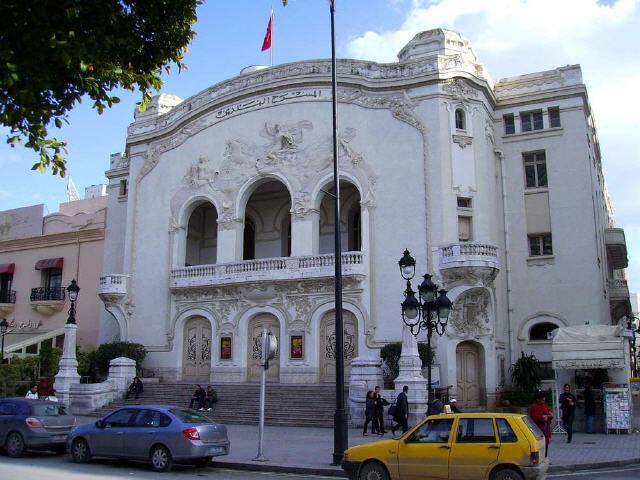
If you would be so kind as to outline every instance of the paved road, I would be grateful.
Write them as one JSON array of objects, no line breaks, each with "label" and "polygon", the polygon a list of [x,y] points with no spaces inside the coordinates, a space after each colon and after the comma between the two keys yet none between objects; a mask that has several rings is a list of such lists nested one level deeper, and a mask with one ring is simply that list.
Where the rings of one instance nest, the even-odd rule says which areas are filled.
[{"label": "paved road", "polygon": [[[312,479],[335,480],[335,477],[330,477],[260,472],[249,472],[209,467],[202,469],[184,466],[175,466],[173,472],[159,475],[153,472],[145,464],[110,460],[98,460],[88,464],[80,465],[72,463],[69,456],[57,456],[50,454],[31,453],[20,459],[11,459],[0,453],[0,480],[8,480],[24,478],[40,478],[48,480],[120,480],[124,478],[158,480],[181,480],[210,477],[216,480],[239,480],[243,479],[254,480],[299,480]],[[637,480],[640,476],[640,464],[639,466],[614,468],[581,472],[557,473],[549,475],[549,480]]]}]

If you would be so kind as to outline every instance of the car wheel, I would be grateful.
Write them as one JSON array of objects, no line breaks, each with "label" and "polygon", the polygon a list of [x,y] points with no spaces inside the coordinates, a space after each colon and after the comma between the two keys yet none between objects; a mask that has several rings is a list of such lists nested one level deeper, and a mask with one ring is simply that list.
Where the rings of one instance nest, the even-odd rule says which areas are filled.
[{"label": "car wheel", "polygon": [[170,452],[165,446],[157,445],[152,448],[150,455],[150,460],[152,469],[157,472],[167,472],[171,470],[173,463],[172,457]]},{"label": "car wheel", "polygon": [[85,439],[80,438],[74,440],[71,447],[71,452],[72,460],[76,463],[87,463],[91,458],[89,446]]},{"label": "car wheel", "polygon": [[13,432],[8,435],[6,441],[5,446],[8,456],[13,458],[20,457],[23,452],[25,447],[23,438],[21,434],[17,432]]},{"label": "car wheel", "polygon": [[203,458],[199,458],[192,461],[192,463],[195,467],[199,468],[203,468],[209,465],[211,458],[209,457],[205,457]]},{"label": "car wheel", "polygon": [[524,480],[523,476],[517,471],[513,469],[507,468],[509,469],[504,469],[494,473],[491,477],[491,480]]},{"label": "car wheel", "polygon": [[361,480],[389,480],[389,476],[387,472],[385,467],[381,464],[377,462],[368,463],[361,468],[358,479]]}]

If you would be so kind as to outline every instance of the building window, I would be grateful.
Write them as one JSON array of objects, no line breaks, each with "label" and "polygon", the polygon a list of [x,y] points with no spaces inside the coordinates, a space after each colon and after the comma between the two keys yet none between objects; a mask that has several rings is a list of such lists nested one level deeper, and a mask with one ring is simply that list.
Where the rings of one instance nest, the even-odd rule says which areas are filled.
[{"label": "building window", "polygon": [[544,233],[546,234],[530,235],[528,236],[529,248],[529,256],[553,255],[552,242],[552,237],[550,233]]},{"label": "building window", "polygon": [[534,130],[541,130],[543,127],[543,122],[542,111],[534,111],[536,112],[520,113],[521,123],[521,128],[522,132],[528,132]]},{"label": "building window", "polygon": [[455,123],[456,129],[461,130],[466,130],[465,114],[463,110],[461,109],[456,109],[455,112]]},{"label": "building window", "polygon": [[126,196],[128,193],[128,184],[126,179],[122,179],[124,180],[120,180],[119,187],[119,196]]},{"label": "building window", "polygon": [[529,335],[529,340],[536,341],[543,341],[552,340],[552,332],[558,328],[558,326],[552,323],[548,322],[542,322],[534,325],[530,328]]},{"label": "building window", "polygon": [[12,286],[13,274],[6,272],[4,273],[0,273],[0,303],[15,303],[15,292],[13,292],[11,288]]},{"label": "building window", "polygon": [[361,251],[361,210],[360,205],[356,205],[350,213],[348,222],[348,251]]},{"label": "building window", "polygon": [[535,152],[533,153],[529,153],[523,154],[525,172],[526,188],[534,188],[547,187],[546,157],[545,152]]},{"label": "building window", "polygon": [[457,197],[457,207],[460,208],[465,208],[469,209],[472,208],[472,199],[468,197]]},{"label": "building window", "polygon": [[559,107],[550,107],[549,109],[548,107],[549,123],[549,127],[551,128],[556,127],[560,127],[561,126],[560,119],[560,111]]},{"label": "building window", "polygon": [[255,259],[255,225],[253,221],[249,219],[246,219],[244,229],[243,260],[251,260]]},{"label": "building window", "polygon": [[467,242],[472,240],[472,224],[471,217],[467,216],[458,216],[458,233],[460,242]]},{"label": "building window", "polygon": [[516,133],[515,132],[515,121],[514,116],[513,114],[503,115],[504,126],[505,128],[505,134],[507,135]]}]

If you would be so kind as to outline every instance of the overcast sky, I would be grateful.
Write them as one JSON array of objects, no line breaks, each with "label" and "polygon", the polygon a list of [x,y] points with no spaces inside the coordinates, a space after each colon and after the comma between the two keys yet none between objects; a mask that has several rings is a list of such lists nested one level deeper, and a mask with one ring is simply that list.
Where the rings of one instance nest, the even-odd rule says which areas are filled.
[{"label": "overcast sky", "polygon": [[[469,39],[493,79],[545,70],[569,64],[580,64],[597,123],[605,172],[617,223],[625,229],[630,262],[629,275],[632,291],[638,291],[640,275],[640,218],[637,207],[640,203],[640,192],[636,185],[640,158],[640,94],[640,0],[336,0],[338,56],[388,62],[395,62],[397,52],[419,31],[440,27],[456,30]],[[234,76],[246,65],[268,63],[269,55],[260,52],[271,4],[275,10],[274,51],[276,64],[330,56],[328,2],[324,0],[291,0],[285,9],[279,0],[208,0],[198,11],[197,36],[186,58],[190,70],[168,76],[163,91],[186,98],[213,84]],[[59,136],[69,142],[69,171],[81,194],[86,186],[106,182],[104,171],[108,168],[109,154],[123,150],[137,95],[122,92],[122,102],[99,117],[86,102],[73,111],[70,125],[63,128]],[[0,148],[0,210],[41,203],[46,203],[50,212],[56,211],[58,203],[65,201],[66,180],[28,170],[36,159],[34,153],[2,144]]]}]

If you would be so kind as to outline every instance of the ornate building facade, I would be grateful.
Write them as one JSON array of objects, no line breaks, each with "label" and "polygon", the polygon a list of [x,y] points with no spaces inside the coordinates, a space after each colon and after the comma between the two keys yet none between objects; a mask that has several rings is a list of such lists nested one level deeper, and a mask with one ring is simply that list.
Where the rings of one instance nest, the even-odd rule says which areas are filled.
[{"label": "ornate building facade", "polygon": [[[344,290],[346,375],[359,368],[357,378],[370,388],[381,380],[379,352],[385,344],[403,339],[400,306],[404,285],[396,263],[407,247],[423,269],[446,287],[455,305],[445,335],[437,340],[436,353],[441,385],[452,385],[460,404],[471,406],[491,404],[496,391],[508,380],[508,367],[524,350],[550,356],[550,341],[536,337],[556,326],[617,321],[629,303],[626,285],[615,281],[617,269],[627,267],[623,231],[614,227],[603,179],[596,133],[579,65],[493,82],[466,39],[454,32],[437,29],[418,34],[398,55],[398,63],[384,64],[353,60],[338,60],[339,144]],[[101,340],[119,339],[143,343],[150,353],[146,365],[165,378],[209,382],[248,382],[258,380],[259,334],[266,327],[279,338],[279,354],[268,373],[270,381],[285,383],[334,382],[333,243],[330,61],[312,61],[249,70],[184,100],[161,94],[146,112],[138,112],[128,130],[125,152],[113,155],[107,175],[110,188],[104,270],[99,293],[106,307],[101,324]]]}]

